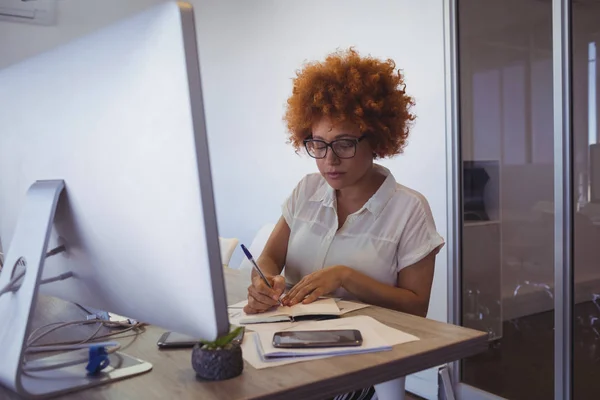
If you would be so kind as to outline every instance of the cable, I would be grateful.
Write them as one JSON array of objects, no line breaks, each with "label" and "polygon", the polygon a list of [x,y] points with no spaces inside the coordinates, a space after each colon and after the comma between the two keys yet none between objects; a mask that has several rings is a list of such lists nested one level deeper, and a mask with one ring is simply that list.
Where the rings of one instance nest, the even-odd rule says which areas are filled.
[{"label": "cable", "polygon": [[[53,323],[38,328],[30,334],[26,344],[25,354],[82,349],[93,346],[114,347],[106,351],[106,354],[111,354],[115,352],[120,348],[120,344],[114,341],[108,342],[97,342],[93,340],[119,335],[145,325],[140,323],[131,326],[118,322],[112,322],[100,320],[84,320],[76,321]],[[33,344],[49,334],[59,329],[69,326],[95,324],[99,325],[93,334],[86,339],[80,341],[62,342],[32,346]],[[89,357],[47,365],[35,366],[23,365],[23,372],[29,372],[43,371],[64,368],[89,362]],[[126,327],[118,331],[103,335],[97,336],[103,326],[112,327]],[[36,335],[40,331],[53,325],[53,327],[40,334]],[[24,358],[25,365],[28,361]]]},{"label": "cable", "polygon": [[60,281],[73,277],[74,275],[72,271],[70,271],[61,274],[55,277],[44,279],[39,282],[40,286],[41,285],[58,281]]},{"label": "cable", "polygon": [[95,331],[87,339],[83,340],[79,343],[75,344],[84,344],[89,342],[93,340],[100,331],[104,324],[100,323]]},{"label": "cable", "polygon": [[[42,338],[59,329],[70,326],[77,325],[82,325],[99,324],[99,325],[95,332],[85,340],[79,340],[56,342],[36,346],[40,347],[62,345],[78,345],[88,343],[93,343],[97,340],[117,336],[133,330],[138,330],[147,324],[139,323],[132,325],[118,322],[114,322],[99,320],[79,320],[81,321],[60,322],[48,324],[38,328],[31,333],[27,341],[27,346],[31,346]],[[117,331],[102,335],[98,335],[102,327],[113,328],[124,328]],[[35,335],[40,331],[53,325],[55,326],[36,336]],[[135,332],[138,333],[145,331],[141,330],[141,332]]]},{"label": "cable", "polygon": [[25,276],[25,271],[21,271],[13,278],[11,280],[4,288],[0,290],[0,296],[1,296],[7,293],[12,292],[16,290],[15,285],[19,280]]},{"label": "cable", "polygon": [[45,257],[48,258],[66,251],[67,250],[65,245],[61,245],[51,250],[46,253]]},{"label": "cable", "polygon": [[[99,328],[89,337],[87,339],[64,342],[58,342],[52,343],[52,345],[65,344],[80,344],[89,342],[96,340],[115,336],[141,327],[146,324],[139,323],[134,325],[125,324],[118,322],[114,322],[99,320],[81,320],[79,321],[75,321],[54,323],[43,326],[33,331],[29,336],[27,342],[27,346],[31,346],[42,338],[55,331],[62,328],[75,325],[82,325],[99,324]],[[102,335],[97,336],[102,327],[113,328],[124,328],[117,331]],[[43,333],[42,333],[35,337],[35,334],[43,329],[48,328],[53,325],[55,326]]]},{"label": "cable", "polygon": [[[56,323],[49,324],[41,327],[35,330],[30,334],[27,342],[27,346],[31,346],[42,338],[53,332],[57,330],[68,326],[77,325],[86,325],[99,323],[102,321],[94,320],[82,320],[80,321],[75,321]],[[57,325],[43,333],[34,338],[32,338],[34,334],[45,328],[46,328],[52,325]],[[94,338],[92,337],[88,341]]]},{"label": "cable", "polygon": [[[45,253],[45,259],[67,251],[65,244],[57,247]],[[0,291],[0,296],[10,291],[16,290],[15,288],[11,288],[14,286],[14,281],[19,279],[16,278],[10,282],[7,286]],[[52,278],[42,282],[40,284],[48,283],[69,278],[73,275],[71,271],[70,275],[59,279],[59,277],[65,275],[65,274],[60,275],[56,278]],[[5,260],[5,254],[2,252],[0,252],[0,273],[3,269]],[[15,264],[15,267],[19,266],[26,267],[25,261],[23,257],[20,257]],[[20,277],[24,276],[24,272],[19,276]]]},{"label": "cable", "polygon": [[[106,342],[97,342],[97,340],[116,336],[142,327],[146,324],[136,322],[134,325],[128,323],[107,321],[98,319],[52,323],[36,329],[30,333],[26,342],[24,353],[22,370],[26,373],[31,372],[52,370],[88,363],[88,368],[96,368],[91,365],[93,347],[100,347],[104,357],[115,352],[121,348],[120,344],[114,341]],[[85,339],[77,341],[52,343],[35,346],[32,345],[44,337],[57,330],[68,326],[98,324],[97,328],[90,336]],[[90,348],[89,357],[46,365],[27,365],[28,361],[26,355],[34,353],[64,351],[85,349]],[[14,292],[20,288],[19,281],[26,275],[26,270],[22,270],[15,275],[4,288],[0,289],[0,296],[10,292]],[[39,285],[61,281],[73,277],[73,272],[69,271],[53,277],[40,280]],[[46,257],[50,257],[65,251],[65,246],[60,246],[46,253]],[[124,328],[114,332],[98,336],[102,327],[115,328]],[[15,263],[13,270],[20,266],[26,267],[25,260],[21,256]],[[0,252],[0,269],[4,264],[4,254]],[[113,347],[106,351],[104,347]],[[46,332],[39,333],[42,329]]]},{"label": "cable", "polygon": [[111,337],[115,338],[113,337],[124,338],[122,337],[117,335],[120,335],[130,331],[135,330],[137,335],[138,334],[145,332],[145,329],[139,329],[144,327],[146,325],[140,323],[136,325],[129,326],[117,332],[115,332],[103,335],[97,336],[94,338],[95,340],[99,339],[103,339]]},{"label": "cable", "polygon": [[[16,285],[19,280],[25,276],[26,271],[21,271],[0,291],[0,296],[1,296],[9,292],[13,292],[19,289],[21,285]],[[59,275],[55,277],[40,280],[39,285],[41,285],[64,280],[73,277],[74,273],[70,271]]]},{"label": "cable", "polygon": [[[34,346],[28,347],[26,350],[27,353],[49,352],[70,350],[85,349],[91,347],[86,344],[79,344],[77,345],[54,345]],[[120,347],[120,344],[114,341],[107,342],[94,342],[93,344],[96,346],[116,346]]]},{"label": "cable", "polygon": [[[81,364],[88,363],[88,368],[96,369],[91,363],[98,359],[91,352],[100,351],[104,357],[117,351],[120,347],[119,342],[97,342],[97,340],[116,336],[141,327],[146,324],[136,322],[132,325],[127,323],[106,321],[99,319],[53,323],[37,328],[27,338],[24,354],[22,371],[29,372],[44,371],[63,368]],[[98,324],[97,329],[87,338],[77,341],[52,343],[35,346],[32,345],[44,337],[57,330],[68,326]],[[87,357],[48,365],[28,365],[27,354],[44,352],[78,350],[88,347],[91,354]],[[19,281],[27,274],[25,269],[16,273],[6,286],[0,290],[0,296],[18,290],[20,286]],[[73,272],[66,272],[54,277],[40,280],[39,285],[60,281],[73,277]],[[98,336],[102,327],[115,328],[125,328],[115,332]],[[46,254],[47,258],[65,251],[64,246],[60,246]],[[13,272],[18,266],[26,267],[25,258],[21,257],[14,263]],[[104,347],[113,347],[106,351]],[[98,351],[93,347],[101,347]]]}]

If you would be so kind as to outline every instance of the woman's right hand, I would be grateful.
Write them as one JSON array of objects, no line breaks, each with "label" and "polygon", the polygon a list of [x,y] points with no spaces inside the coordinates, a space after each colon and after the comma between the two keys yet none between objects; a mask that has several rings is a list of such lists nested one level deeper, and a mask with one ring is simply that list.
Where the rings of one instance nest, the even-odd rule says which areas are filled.
[{"label": "woman's right hand", "polygon": [[263,312],[275,306],[279,305],[279,299],[285,288],[285,278],[280,275],[272,276],[267,278],[273,289],[268,287],[259,275],[255,274],[252,279],[252,283],[248,288],[248,304],[244,307],[244,311],[248,314],[253,314]]}]

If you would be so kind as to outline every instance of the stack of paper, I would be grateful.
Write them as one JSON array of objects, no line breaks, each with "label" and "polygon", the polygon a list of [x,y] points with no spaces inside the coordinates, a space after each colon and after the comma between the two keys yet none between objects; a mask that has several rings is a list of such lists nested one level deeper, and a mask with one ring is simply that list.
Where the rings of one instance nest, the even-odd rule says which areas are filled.
[{"label": "stack of paper", "polygon": [[352,353],[362,353],[391,350],[391,346],[384,340],[369,326],[358,326],[352,320],[349,324],[346,319],[335,321],[343,323],[333,324],[316,324],[307,326],[303,325],[301,329],[309,331],[314,330],[349,329],[359,329],[363,338],[362,346],[318,348],[277,348],[272,345],[273,337],[276,331],[263,331],[258,333],[255,337],[258,352],[263,360],[275,358],[297,357],[351,354]]},{"label": "stack of paper", "polygon": [[283,329],[279,327],[271,329],[262,329],[254,333],[246,334],[242,346],[244,358],[255,368],[260,369],[297,362],[339,355],[376,352],[381,351],[390,351],[393,345],[419,340],[414,336],[389,327],[368,316],[357,316],[323,321],[314,321],[292,324],[284,330],[321,330],[344,329],[356,329],[360,331],[363,337],[362,346],[337,348],[287,349],[274,348],[272,342],[274,333]]}]

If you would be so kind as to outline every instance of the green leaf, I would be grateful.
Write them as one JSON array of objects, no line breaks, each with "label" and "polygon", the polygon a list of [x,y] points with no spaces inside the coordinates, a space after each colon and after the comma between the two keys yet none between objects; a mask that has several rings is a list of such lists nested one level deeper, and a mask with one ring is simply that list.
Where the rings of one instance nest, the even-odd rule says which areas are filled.
[{"label": "green leaf", "polygon": [[216,347],[223,347],[228,344],[241,332],[242,328],[243,327],[237,327],[227,335],[221,337],[216,339],[215,342]]},{"label": "green leaf", "polygon": [[214,341],[210,341],[200,340],[201,343],[209,350],[215,350],[216,348],[220,348],[224,347],[228,344],[240,333],[243,328],[241,327],[237,327],[228,334],[218,338]]}]

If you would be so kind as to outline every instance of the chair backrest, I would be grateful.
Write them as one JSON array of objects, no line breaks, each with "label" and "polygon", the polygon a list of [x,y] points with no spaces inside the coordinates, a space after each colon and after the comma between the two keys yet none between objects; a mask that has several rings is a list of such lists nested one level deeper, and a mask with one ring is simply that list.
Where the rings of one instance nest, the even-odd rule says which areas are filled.
[{"label": "chair backrest", "polygon": [[[266,224],[259,229],[248,249],[252,255],[255,260],[257,260],[262,252],[265,246],[267,241],[271,234],[275,226],[272,222],[268,224]],[[244,257],[241,262],[239,268],[241,270],[252,270],[252,265],[246,257]]]},{"label": "chair backrest", "polygon": [[231,259],[233,253],[239,241],[237,238],[225,238],[219,237],[219,241],[221,254],[222,263],[224,266],[228,266]]}]

